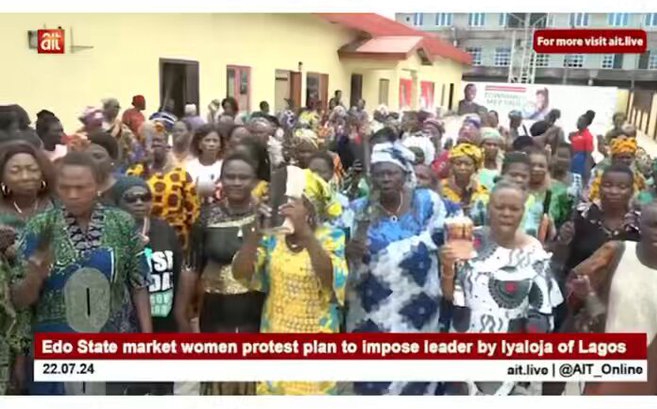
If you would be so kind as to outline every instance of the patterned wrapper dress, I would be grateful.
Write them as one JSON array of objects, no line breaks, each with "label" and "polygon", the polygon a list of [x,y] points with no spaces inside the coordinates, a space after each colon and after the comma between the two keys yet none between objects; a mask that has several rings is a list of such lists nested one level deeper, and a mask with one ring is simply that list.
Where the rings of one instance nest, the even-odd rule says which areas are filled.
[{"label": "patterned wrapper dress", "polygon": [[[323,287],[317,275],[313,269],[309,253],[304,249],[300,251],[292,251],[287,244],[284,236],[268,236],[263,239],[258,251],[256,271],[252,285],[253,289],[266,293],[260,329],[261,333],[339,333],[341,321],[340,306],[344,305],[347,271],[345,256],[345,236],[343,231],[326,225],[322,225],[315,230],[315,236],[331,259],[333,270],[333,285],[331,289]],[[336,382],[260,382],[257,387],[257,394],[292,395],[325,395],[338,393]]]},{"label": "patterned wrapper dress", "polygon": [[[370,222],[367,234],[367,252],[361,262],[352,260],[348,295],[347,332],[423,333],[440,331],[439,319],[442,296],[438,271],[438,246],[442,244],[443,228],[446,212],[443,202],[437,194],[427,189],[418,189],[414,191],[410,210],[397,218],[383,216]],[[439,384],[432,382],[364,382],[354,384],[354,393],[365,395],[432,395],[437,393]],[[367,197],[351,203],[357,224],[369,206]],[[352,236],[356,235],[358,226],[353,226]]]},{"label": "patterned wrapper dress", "polygon": [[[79,226],[74,216],[59,206],[35,216],[29,220],[19,241],[18,264],[24,266],[37,249],[43,235],[51,234],[55,261],[49,275],[44,282],[40,298],[33,307],[34,313],[32,332],[75,332],[79,333],[126,332],[132,329],[129,315],[131,300],[130,290],[148,287],[149,281],[149,266],[132,216],[120,210],[107,207],[99,203],[94,209],[86,231]],[[32,385],[31,394],[41,395],[88,394],[91,384],[71,384],[40,382]],[[12,280],[15,284],[24,278],[26,268],[15,268]]]},{"label": "patterned wrapper dress", "polygon": [[[551,255],[545,251],[538,240],[532,239],[531,243],[522,248],[510,249],[500,247],[489,239],[488,228],[476,232],[477,238],[476,242],[477,256],[461,265],[456,274],[453,303],[455,307],[451,332],[470,333],[502,333],[547,332],[553,330],[554,322],[552,316],[554,307],[562,303],[563,299],[559,287],[550,270]],[[458,385],[456,394],[483,395],[502,395],[531,393],[516,382],[467,382]]]}]

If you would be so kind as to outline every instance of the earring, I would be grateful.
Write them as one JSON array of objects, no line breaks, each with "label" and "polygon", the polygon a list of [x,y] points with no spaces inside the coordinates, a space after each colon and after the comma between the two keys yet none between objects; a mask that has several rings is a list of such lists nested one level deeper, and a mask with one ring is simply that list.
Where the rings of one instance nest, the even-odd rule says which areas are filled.
[{"label": "earring", "polygon": [[42,180],[41,183],[41,190],[43,191],[47,190],[47,182],[44,180]]},{"label": "earring", "polygon": [[3,183],[1,184],[0,185],[0,190],[5,197],[7,197],[10,195],[10,191],[8,187]]}]

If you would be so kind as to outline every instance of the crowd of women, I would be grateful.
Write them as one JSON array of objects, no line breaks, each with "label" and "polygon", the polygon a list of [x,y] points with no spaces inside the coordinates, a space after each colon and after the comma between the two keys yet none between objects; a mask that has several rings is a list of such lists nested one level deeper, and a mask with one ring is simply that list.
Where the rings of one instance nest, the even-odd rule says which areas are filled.
[{"label": "crowd of women", "polygon": [[[32,335],[41,332],[198,332],[217,333],[458,332],[463,333],[646,332],[649,349],[649,382],[630,384],[586,384],[582,394],[657,394],[657,278],[657,218],[655,164],[638,146],[635,130],[620,113],[613,117],[614,127],[597,141],[603,161],[593,161],[592,111],[583,114],[570,132],[556,125],[560,114],[556,109],[531,126],[531,133],[519,132],[518,113],[511,112],[507,128],[496,112],[479,107],[477,113],[460,117],[458,134],[446,134],[443,118],[428,112],[391,112],[381,105],[370,119],[363,100],[349,110],[337,92],[325,111],[315,100],[299,111],[291,108],[272,116],[263,102],[260,111],[241,117],[235,100],[213,101],[207,122],[189,108],[181,119],[164,109],[144,119],[144,97],[133,97],[133,106],[119,119],[119,102],[113,98],[83,112],[80,129],[67,134],[53,111],[38,112],[34,129],[27,113],[15,105],[0,108],[0,394],[379,394],[426,395],[449,394],[562,394],[565,385],[546,383],[540,388],[517,382],[364,382],[345,384],[331,382],[189,383],[52,383],[31,381]],[[446,226],[458,222],[471,227],[460,242],[452,239]],[[286,183],[273,183],[283,169]]]}]

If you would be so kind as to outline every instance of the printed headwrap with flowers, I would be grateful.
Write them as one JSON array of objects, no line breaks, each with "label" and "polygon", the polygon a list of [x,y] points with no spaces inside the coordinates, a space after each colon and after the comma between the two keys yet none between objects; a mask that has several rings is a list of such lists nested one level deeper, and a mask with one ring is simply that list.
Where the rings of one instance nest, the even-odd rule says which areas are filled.
[{"label": "printed headwrap with flowers", "polygon": [[612,156],[620,154],[636,154],[638,148],[638,144],[636,138],[622,138],[614,138],[610,143],[610,152]]}]

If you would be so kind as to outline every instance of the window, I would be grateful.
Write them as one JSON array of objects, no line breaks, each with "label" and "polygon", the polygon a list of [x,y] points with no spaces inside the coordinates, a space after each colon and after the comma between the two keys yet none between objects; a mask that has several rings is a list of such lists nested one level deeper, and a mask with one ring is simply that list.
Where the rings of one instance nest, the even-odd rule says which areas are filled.
[{"label": "window", "polygon": [[413,19],[413,24],[416,26],[422,26],[423,24],[423,13],[415,13]]},{"label": "window", "polygon": [[508,66],[510,65],[511,55],[511,49],[509,48],[496,48],[494,59],[494,65],[499,67],[502,66]]},{"label": "window", "polygon": [[606,69],[623,69],[623,62],[624,54],[609,54],[607,55],[603,55],[601,64],[601,68]]},{"label": "window", "polygon": [[472,65],[475,66],[480,66],[481,64],[482,50],[480,47],[467,47],[466,50],[472,57]]},{"label": "window", "polygon": [[536,54],[535,57],[535,66],[538,67],[547,67],[549,63],[549,59],[550,55],[548,54]]},{"label": "window", "polygon": [[499,18],[499,26],[501,27],[505,27],[507,26],[508,14],[506,13],[500,13]]},{"label": "window", "polygon": [[648,62],[648,69],[653,70],[657,70],[657,53],[653,52],[650,52],[650,54]]},{"label": "window", "polygon": [[571,68],[582,68],[584,64],[584,55],[582,54],[570,54],[565,56],[564,61],[564,67]]},{"label": "window", "polygon": [[650,50],[640,55],[638,66],[639,69],[657,70],[657,51],[653,50]]},{"label": "window", "polygon": [[606,69],[612,69],[614,66],[615,58],[615,54],[609,54],[607,55],[603,55],[601,66],[601,68]]},{"label": "window", "polygon": [[630,14],[628,13],[609,13],[608,18],[608,25],[614,27],[627,27],[629,24],[629,18]]},{"label": "window", "polygon": [[526,17],[525,13],[505,13],[504,16],[504,20],[506,24],[505,27],[508,28],[524,28],[525,24],[525,17]]},{"label": "window", "polygon": [[644,25],[647,27],[657,27],[657,13],[649,13],[645,15],[645,20]]},{"label": "window", "polygon": [[469,20],[469,26],[474,27],[479,27],[484,26],[485,22],[485,13],[471,13],[470,12],[468,22]]},{"label": "window", "polygon": [[571,13],[570,16],[570,25],[574,27],[584,27],[589,26],[589,13]]},{"label": "window", "polygon": [[556,18],[554,14],[548,14],[546,21],[546,27],[555,27],[556,23]]},{"label": "window", "polygon": [[547,25],[548,19],[549,17],[547,13],[531,13],[530,16],[530,26],[534,28],[545,28]]},{"label": "window", "polygon": [[389,87],[390,83],[389,79],[379,79],[379,98],[378,100],[379,104],[389,105]]},{"label": "window", "polygon": [[453,21],[453,13],[437,13],[435,19],[435,25],[438,26],[451,26]]}]

